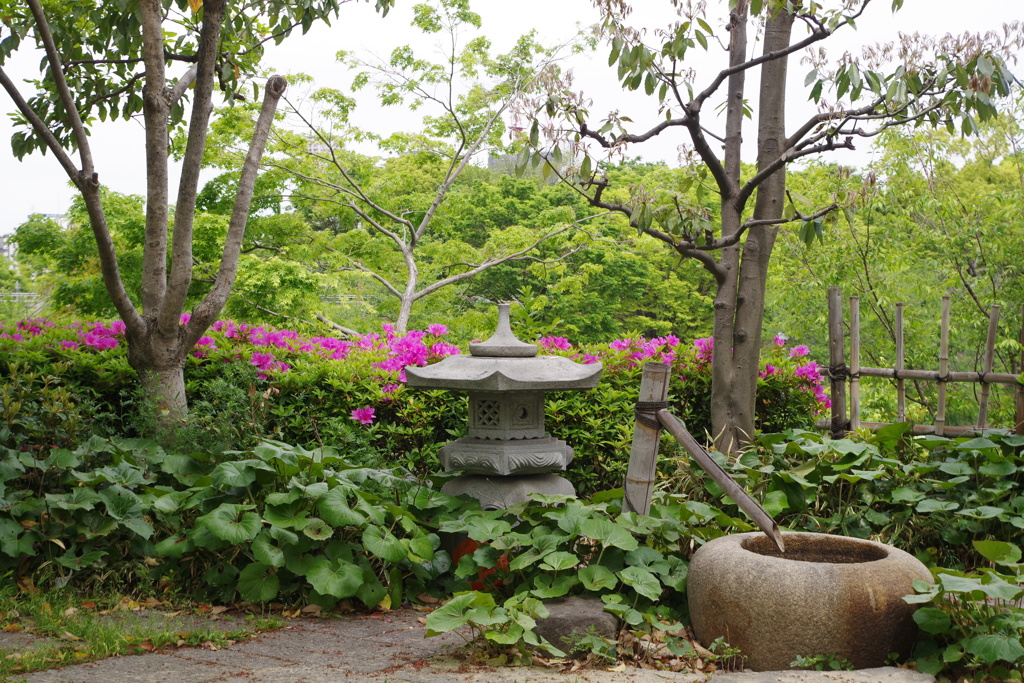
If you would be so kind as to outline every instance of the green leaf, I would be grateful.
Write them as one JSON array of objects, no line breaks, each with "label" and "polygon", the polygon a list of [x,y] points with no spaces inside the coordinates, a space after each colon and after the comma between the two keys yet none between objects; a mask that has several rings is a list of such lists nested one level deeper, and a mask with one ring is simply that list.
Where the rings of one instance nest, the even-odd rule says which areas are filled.
[{"label": "green leaf", "polygon": [[272,539],[269,532],[264,531],[258,534],[250,546],[254,558],[259,562],[269,566],[278,567],[284,566],[285,562],[285,558],[283,550],[272,543]]},{"label": "green leaf", "polygon": [[333,537],[334,529],[325,522],[317,518],[310,518],[302,530],[303,534],[307,537],[317,541],[325,541]]},{"label": "green leaf", "polygon": [[388,594],[388,590],[378,578],[374,572],[368,569],[364,569],[363,574],[363,580],[359,589],[356,593],[356,597],[368,608],[375,608]]},{"label": "green leaf", "polygon": [[1003,661],[1013,664],[1024,659],[1024,647],[1021,643],[1019,636],[1009,636],[1001,634],[986,634],[967,639],[962,642],[964,649],[977,657],[982,663],[991,665],[999,661]]},{"label": "green leaf", "polygon": [[959,508],[960,504],[955,502],[929,498],[919,502],[915,508],[917,512],[924,513],[929,513],[939,511],[951,511]]},{"label": "green leaf", "polygon": [[191,539],[180,532],[170,536],[155,544],[154,548],[156,553],[161,556],[174,557],[181,557],[186,553],[194,550],[195,544]]},{"label": "green leaf", "polygon": [[214,485],[221,488],[242,487],[247,487],[256,481],[256,471],[245,461],[227,461],[218,464],[210,474],[211,480]]},{"label": "green leaf", "polygon": [[269,602],[278,595],[280,582],[278,577],[271,566],[259,562],[255,562],[250,564],[239,573],[237,587],[242,598],[247,601],[257,603]]},{"label": "green leaf", "polygon": [[340,599],[354,596],[360,588],[363,582],[363,569],[355,564],[340,560],[332,560],[322,557],[316,559],[305,574],[306,578],[316,591],[325,595],[330,595]]},{"label": "green leaf", "polygon": [[304,501],[296,500],[289,503],[280,505],[267,505],[263,512],[264,519],[270,524],[276,527],[287,528],[302,530],[309,521],[309,511],[304,508]]},{"label": "green leaf", "polygon": [[545,556],[540,566],[541,569],[552,571],[558,571],[570,569],[580,564],[580,560],[575,554],[563,551],[556,551]]},{"label": "green leaf", "polygon": [[635,550],[639,545],[636,539],[624,528],[606,519],[587,519],[580,523],[580,534],[599,542],[604,546],[613,546],[628,551]]},{"label": "green leaf", "polygon": [[938,608],[932,607],[923,607],[916,610],[913,615],[914,620],[923,631],[933,634],[938,634],[947,632],[950,628],[952,623],[950,617],[945,612]]},{"label": "green leaf", "polygon": [[629,585],[642,595],[652,600],[658,600],[661,596],[663,589],[661,582],[649,570],[639,567],[627,567],[618,573],[619,578],[627,585]]},{"label": "green leaf", "polygon": [[541,599],[548,599],[560,597],[567,595],[581,580],[574,574],[568,573],[561,575],[539,574],[535,575],[533,583],[534,587],[531,593],[535,596]]},{"label": "green leaf", "polygon": [[108,514],[115,519],[121,521],[129,517],[139,517],[142,513],[142,507],[141,500],[136,494],[120,485],[112,485],[98,492],[99,498],[104,502]]},{"label": "green leaf", "polygon": [[375,526],[369,526],[363,531],[362,542],[368,552],[388,562],[396,563],[406,559],[408,552],[399,539],[388,530]]},{"label": "green leaf", "polygon": [[618,584],[618,580],[614,573],[606,567],[602,565],[590,565],[580,570],[579,577],[584,586],[591,591],[600,591],[606,589],[612,589]]},{"label": "green leaf", "polygon": [[262,527],[261,519],[255,512],[251,512],[253,505],[246,505],[223,503],[210,513],[199,518],[196,522],[207,529],[216,537],[230,543],[241,543],[252,540],[259,532]]},{"label": "green leaf", "polygon": [[426,636],[430,637],[443,634],[455,630],[486,617],[489,611],[496,606],[493,597],[489,594],[473,591],[462,593],[457,593],[454,597],[439,608],[430,613],[426,619]]},{"label": "green leaf", "polygon": [[973,541],[974,548],[984,557],[994,563],[1009,565],[1019,563],[1022,557],[1022,553],[1020,547],[1012,543],[993,540],[985,540],[981,541]]},{"label": "green leaf", "polygon": [[350,508],[348,502],[348,495],[346,490],[340,486],[332,489],[317,500],[317,509],[321,517],[327,522],[336,527],[353,526],[362,527],[366,522],[366,517]]}]

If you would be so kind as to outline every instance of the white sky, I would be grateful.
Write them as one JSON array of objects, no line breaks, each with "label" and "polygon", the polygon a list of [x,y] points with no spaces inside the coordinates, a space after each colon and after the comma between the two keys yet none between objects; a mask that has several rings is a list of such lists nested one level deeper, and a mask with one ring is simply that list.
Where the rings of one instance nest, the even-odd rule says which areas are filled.
[{"label": "white sky", "polygon": [[[427,56],[434,43],[409,27],[412,0],[397,0],[395,9],[385,19],[376,14],[370,1],[344,5],[333,27],[318,26],[304,36],[296,35],[268,54],[265,65],[281,73],[304,72],[313,75],[319,84],[346,89],[352,76],[335,62],[334,54],[341,49],[387,55],[393,47],[416,42]],[[900,32],[938,34],[999,29],[1004,22],[1023,18],[1018,0],[906,0],[904,8],[893,16],[889,0],[875,0],[858,23],[858,30],[826,41],[832,55],[842,50],[859,51],[859,45],[896,39]],[[11,155],[9,140],[14,128],[6,115],[0,121],[0,236],[10,233],[32,213],[64,213],[74,192],[53,155],[34,155],[20,163]],[[577,23],[590,24],[597,19],[590,0],[475,0],[472,8],[483,16],[483,34],[491,38],[496,51],[503,51],[521,34],[535,28],[544,44],[562,43],[574,35]],[[119,192],[144,193],[143,128],[138,122],[119,122],[95,127],[92,143],[101,182]],[[607,49],[602,47],[595,55],[578,55],[573,63],[578,87],[595,100],[591,111],[596,117],[615,107],[638,123],[658,121],[654,98],[624,95],[616,84],[614,70],[606,67]],[[372,96],[369,90],[359,96],[354,123],[380,133],[415,129],[421,115],[400,109],[380,110],[368,101]],[[679,136],[635,147],[630,154],[674,163]],[[798,121],[805,97],[801,90],[807,67],[792,59],[790,70],[791,95],[790,122]],[[633,0],[637,9],[633,20],[653,27],[656,17],[650,9],[667,3],[650,0]],[[19,55],[11,71],[15,77],[28,78],[38,63],[38,54]],[[865,163],[870,157],[866,149],[842,157],[846,163]],[[701,70],[698,64],[698,87],[721,67]],[[14,108],[4,92],[0,91],[0,111],[7,113]],[[717,32],[722,24],[710,22]],[[1021,74],[1020,64],[1013,71]]]}]

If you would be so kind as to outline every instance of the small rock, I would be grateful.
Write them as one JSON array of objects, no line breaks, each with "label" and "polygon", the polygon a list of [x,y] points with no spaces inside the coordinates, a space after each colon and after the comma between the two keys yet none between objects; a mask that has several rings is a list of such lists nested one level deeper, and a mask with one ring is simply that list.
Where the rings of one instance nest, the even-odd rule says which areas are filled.
[{"label": "small rock", "polygon": [[619,629],[618,618],[604,610],[603,601],[576,597],[544,602],[550,613],[547,618],[537,620],[536,633],[556,647],[568,654],[581,648],[579,640],[588,635],[594,635],[614,641],[617,637]]}]

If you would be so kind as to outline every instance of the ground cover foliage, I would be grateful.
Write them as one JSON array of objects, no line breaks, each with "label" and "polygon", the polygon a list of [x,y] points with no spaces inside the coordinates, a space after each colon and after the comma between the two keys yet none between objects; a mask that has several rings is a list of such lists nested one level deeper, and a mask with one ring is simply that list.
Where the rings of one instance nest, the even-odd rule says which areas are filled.
[{"label": "ground cover foliage", "polygon": [[[575,446],[581,466],[568,474],[586,499],[541,497],[498,512],[439,494],[435,447],[464,430],[464,406],[445,393],[413,391],[401,383],[401,366],[431,362],[455,352],[439,324],[401,337],[390,332],[347,341],[232,323],[222,323],[194,350],[188,369],[196,416],[173,447],[116,435],[132,432],[132,372],[123,358],[117,324],[60,325],[37,319],[6,325],[0,344],[3,410],[0,468],[0,571],[29,587],[93,589],[105,586],[213,601],[386,608],[407,601],[448,600],[428,617],[431,633],[469,626],[480,637],[475,647],[504,661],[527,661],[531,650],[560,655],[532,631],[547,598],[582,594],[599,598],[623,621],[628,634],[617,645],[585,637],[578,646],[593,659],[637,660],[672,668],[723,666],[735,654],[724,644],[700,652],[688,638],[685,599],[687,560],[698,545],[721,534],[750,530],[750,524],[701,472],[664,443],[658,490],[649,517],[622,512],[620,489],[641,366],[647,359],[673,362],[672,409],[698,429],[702,377],[714,351],[708,340],[624,339],[602,346],[578,347],[551,335],[538,340],[547,351],[606,363],[599,390],[549,396],[549,429]],[[805,349],[780,338],[766,346],[762,364],[764,434],[739,458],[716,457],[786,528],[877,538],[914,553],[932,567],[938,583],[917,587],[922,638],[914,658],[920,669],[1007,680],[1024,660],[1019,638],[1024,613],[1011,605],[1022,597],[1019,539],[1024,528],[1024,437],[993,433],[971,438],[910,437],[907,424],[837,440],[804,429],[824,405],[818,370]],[[807,653],[806,661],[825,661],[831,653]]]}]

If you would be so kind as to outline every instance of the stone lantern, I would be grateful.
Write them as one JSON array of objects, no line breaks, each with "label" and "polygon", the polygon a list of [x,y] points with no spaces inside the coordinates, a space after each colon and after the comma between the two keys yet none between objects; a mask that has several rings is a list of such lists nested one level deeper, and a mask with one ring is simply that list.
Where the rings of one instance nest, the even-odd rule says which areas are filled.
[{"label": "stone lantern", "polygon": [[598,384],[602,370],[601,363],[579,364],[560,356],[538,356],[538,346],[519,341],[511,331],[509,314],[510,304],[498,304],[499,318],[495,334],[485,342],[470,345],[470,355],[455,355],[428,367],[405,367],[409,385],[415,387],[466,391],[470,397],[468,435],[444,445],[438,453],[446,472],[462,471],[466,474],[448,482],[441,490],[451,495],[468,494],[480,500],[483,507],[490,509],[503,508],[527,498],[532,492],[573,495],[576,491],[565,478],[550,472],[564,471],[573,458],[573,449],[565,442],[546,434],[544,427],[544,393],[548,391],[590,389]]}]

